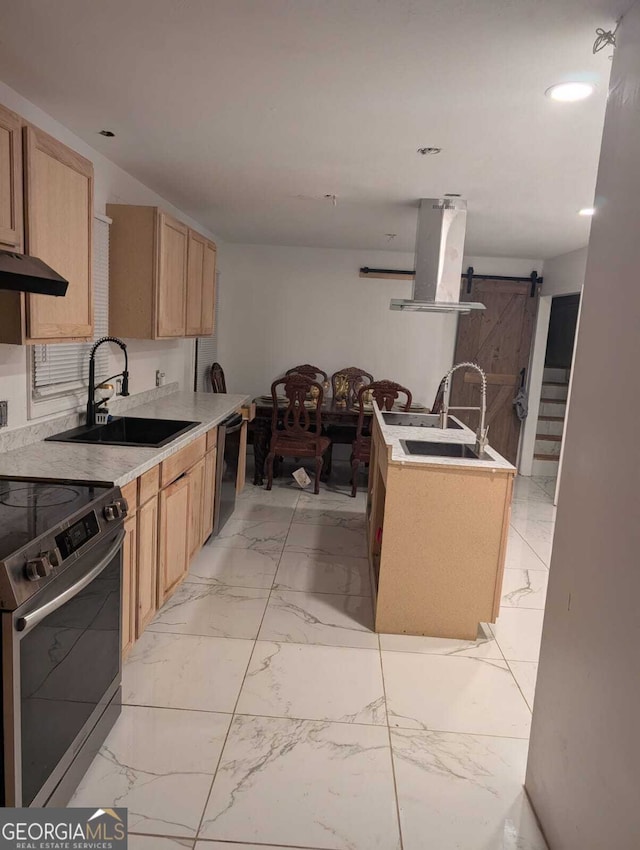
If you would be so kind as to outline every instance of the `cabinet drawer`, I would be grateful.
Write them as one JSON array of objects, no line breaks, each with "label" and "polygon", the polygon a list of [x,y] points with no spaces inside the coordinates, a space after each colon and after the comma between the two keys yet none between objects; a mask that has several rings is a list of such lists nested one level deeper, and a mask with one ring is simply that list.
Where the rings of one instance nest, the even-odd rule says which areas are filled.
[{"label": "cabinet drawer", "polygon": [[132,481],[121,487],[122,496],[126,499],[128,506],[128,514],[131,516],[136,512],[138,504],[137,495],[137,479]]},{"label": "cabinet drawer", "polygon": [[207,440],[206,445],[206,451],[208,452],[217,447],[217,426],[207,432],[206,436]]},{"label": "cabinet drawer", "polygon": [[159,488],[160,470],[159,464],[141,475],[138,480],[138,499],[139,505],[143,505],[158,492]]},{"label": "cabinet drawer", "polygon": [[203,435],[161,463],[161,487],[164,487],[173,481],[187,470],[203,457],[205,453],[207,440],[207,435]]}]

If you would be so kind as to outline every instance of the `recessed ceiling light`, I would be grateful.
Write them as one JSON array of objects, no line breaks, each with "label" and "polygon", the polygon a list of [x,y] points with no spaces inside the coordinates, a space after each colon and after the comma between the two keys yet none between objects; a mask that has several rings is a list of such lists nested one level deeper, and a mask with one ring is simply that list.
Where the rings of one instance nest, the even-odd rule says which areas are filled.
[{"label": "recessed ceiling light", "polygon": [[595,213],[595,208],[591,207],[587,207],[579,210],[579,215],[582,216],[588,217],[589,216],[593,216]]},{"label": "recessed ceiling light", "polygon": [[115,136],[115,132],[106,129],[102,129],[104,130],[99,131],[99,134],[105,137],[106,137],[110,138]]},{"label": "recessed ceiling light", "polygon": [[588,98],[594,91],[594,87],[591,83],[583,82],[568,82],[554,85],[547,89],[545,94],[553,100],[561,102],[575,102]]},{"label": "recessed ceiling light", "polygon": [[422,147],[417,149],[417,152],[422,155],[436,155],[441,153],[442,149],[438,147]]}]

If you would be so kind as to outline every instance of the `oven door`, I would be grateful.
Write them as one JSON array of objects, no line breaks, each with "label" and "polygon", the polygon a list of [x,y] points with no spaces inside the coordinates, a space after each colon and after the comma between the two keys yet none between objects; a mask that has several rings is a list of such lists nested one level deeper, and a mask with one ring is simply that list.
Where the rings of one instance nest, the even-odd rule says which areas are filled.
[{"label": "oven door", "polygon": [[123,527],[119,522],[104,540],[97,542],[56,580],[21,608],[4,616],[3,635],[5,670],[4,682],[5,776],[6,806],[44,806],[100,722],[103,713],[119,689],[121,677],[121,616]]}]

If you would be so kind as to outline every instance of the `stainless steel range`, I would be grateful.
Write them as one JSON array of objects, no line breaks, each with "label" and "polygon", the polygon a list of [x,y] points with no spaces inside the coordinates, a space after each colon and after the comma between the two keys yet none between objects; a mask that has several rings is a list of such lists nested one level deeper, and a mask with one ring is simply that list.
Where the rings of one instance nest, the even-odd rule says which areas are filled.
[{"label": "stainless steel range", "polygon": [[35,481],[0,480],[0,616],[2,627],[2,656],[3,708],[1,741],[4,753],[4,765],[0,783],[0,804],[7,806],[65,805],[120,712],[122,559],[123,523],[127,507],[119,489],[110,485],[60,484]]}]

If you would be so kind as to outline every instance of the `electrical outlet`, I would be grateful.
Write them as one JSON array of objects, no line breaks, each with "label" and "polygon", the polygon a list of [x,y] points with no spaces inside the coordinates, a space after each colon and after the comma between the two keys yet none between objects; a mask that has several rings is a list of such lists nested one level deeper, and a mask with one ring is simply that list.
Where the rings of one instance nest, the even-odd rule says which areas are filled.
[{"label": "electrical outlet", "polygon": [[0,401],[0,427],[6,427],[8,423],[8,401]]},{"label": "electrical outlet", "polygon": [[156,387],[159,387],[164,385],[165,373],[159,370],[156,370]]}]

